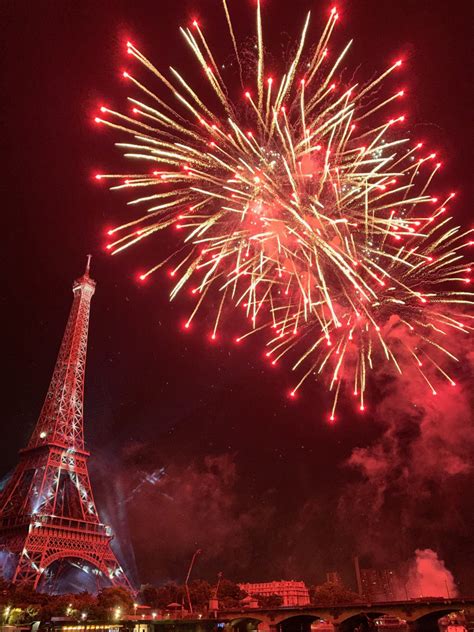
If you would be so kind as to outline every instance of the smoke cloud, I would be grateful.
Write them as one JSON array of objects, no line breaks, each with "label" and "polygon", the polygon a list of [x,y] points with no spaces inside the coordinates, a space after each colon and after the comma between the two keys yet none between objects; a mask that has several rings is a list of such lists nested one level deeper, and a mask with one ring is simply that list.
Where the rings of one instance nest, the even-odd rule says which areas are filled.
[{"label": "smoke cloud", "polygon": [[430,549],[415,550],[415,558],[408,572],[408,592],[411,597],[454,597],[458,595],[458,590],[454,580],[453,574],[446,568],[444,561],[440,560],[436,552]]},{"label": "smoke cloud", "polygon": [[[142,582],[182,581],[195,549],[203,550],[192,575],[212,579],[219,570],[234,580],[262,581],[281,578],[305,579],[310,584],[323,581],[326,570],[341,570],[348,587],[356,588],[350,558],[358,553],[363,567],[371,566],[403,571],[399,598],[413,595],[437,592],[454,594],[458,584],[460,593],[472,592],[472,534],[474,530],[474,505],[469,501],[474,483],[474,440],[468,371],[474,356],[467,350],[453,348],[452,340],[449,346],[461,359],[455,371],[457,386],[450,386],[429,363],[423,368],[438,393],[433,395],[415,366],[404,365],[403,375],[376,374],[377,389],[370,418],[352,423],[367,423],[367,428],[362,437],[363,445],[353,448],[348,459],[332,463],[324,462],[325,454],[319,454],[313,473],[307,459],[297,469],[297,458],[292,453],[289,470],[283,460],[279,468],[260,446],[242,445],[239,451],[226,453],[221,446],[213,455],[190,449],[186,443],[178,450],[155,446],[151,440],[126,441],[119,451],[110,443],[95,462],[108,471],[97,474],[98,499],[103,520],[113,525],[117,534],[116,543],[129,544],[129,551],[118,551],[130,574]],[[256,489],[253,479],[265,469],[273,472],[266,483]],[[450,570],[439,570],[440,584],[435,584],[436,569],[444,569],[443,563]],[[106,490],[101,488],[105,481],[113,482]],[[293,441],[289,449],[295,451],[299,444]],[[312,447],[305,436],[305,446]]]},{"label": "smoke cloud", "polygon": [[136,466],[145,459],[155,463],[159,462],[159,456],[150,454],[150,444],[135,443],[127,448],[121,473],[117,472],[116,490],[120,490],[120,498],[114,500],[112,504],[118,503],[129,517],[128,524],[117,527],[123,531],[127,526],[142,583],[148,581],[161,583],[167,580],[183,581],[192,555],[199,548],[203,553],[196,563],[195,576],[211,576],[224,569],[230,576],[241,575],[253,556],[253,543],[258,532],[265,529],[270,519],[270,509],[262,507],[252,507],[250,501],[246,506],[236,488],[238,477],[234,456],[230,454],[209,456],[183,464],[169,463],[149,473]]},{"label": "smoke cloud", "polygon": [[423,366],[430,383],[437,385],[433,395],[414,364],[395,379],[380,374],[377,379],[383,390],[373,418],[380,424],[381,432],[370,445],[354,449],[345,466],[359,473],[359,480],[348,485],[339,502],[339,515],[342,525],[350,523],[355,548],[359,553],[369,555],[374,562],[389,564],[416,557],[410,572],[411,579],[427,595],[446,594],[448,588],[453,594],[457,590],[452,575],[437,558],[436,550],[446,560],[458,550],[473,548],[468,546],[474,525],[474,514],[469,491],[474,483],[474,426],[472,422],[472,395],[469,382],[473,356],[470,351],[454,348],[461,360],[456,369],[466,371],[456,385],[441,380],[434,365]]}]

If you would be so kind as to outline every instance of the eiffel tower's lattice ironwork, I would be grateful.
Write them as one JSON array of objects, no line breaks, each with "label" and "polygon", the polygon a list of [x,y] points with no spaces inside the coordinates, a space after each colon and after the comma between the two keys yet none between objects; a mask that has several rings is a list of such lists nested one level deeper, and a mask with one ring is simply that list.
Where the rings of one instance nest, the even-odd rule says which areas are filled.
[{"label": "eiffel tower's lattice ironwork", "polygon": [[103,576],[112,584],[132,589],[126,576],[110,546],[112,536],[110,528],[100,522],[90,482],[87,465],[89,454],[84,445],[83,416],[83,397],[90,305],[96,283],[90,276],[90,259],[89,255],[85,272],[73,285],[73,303],[48,391],[38,420],[27,447],[21,450],[19,462],[12,476],[0,497],[0,548],[12,556],[15,561],[13,581],[37,588],[44,573],[56,560],[74,560],[77,565],[90,565],[98,577]]}]

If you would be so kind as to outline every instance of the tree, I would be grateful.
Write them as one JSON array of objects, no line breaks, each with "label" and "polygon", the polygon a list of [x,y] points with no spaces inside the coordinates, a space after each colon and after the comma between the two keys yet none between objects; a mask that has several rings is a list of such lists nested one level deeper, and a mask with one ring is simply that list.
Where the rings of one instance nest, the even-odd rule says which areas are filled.
[{"label": "tree", "polygon": [[[38,612],[38,619],[42,621],[49,621],[53,617],[62,617],[66,616],[66,613],[71,596],[67,595],[52,595],[42,594],[40,603],[36,605]],[[34,606],[34,603],[30,602],[30,606]]]},{"label": "tree", "polygon": [[157,595],[158,591],[157,587],[156,587],[151,584],[143,584],[140,589],[138,596],[140,602],[153,608],[157,608],[159,607],[157,603],[158,599]]},{"label": "tree", "polygon": [[247,596],[246,592],[240,589],[239,585],[227,579],[222,579],[219,588],[218,595],[217,595],[219,602],[221,608],[231,608],[239,606],[241,600]]},{"label": "tree", "polygon": [[52,617],[59,617],[70,616],[79,620],[83,612],[87,613],[89,619],[98,619],[107,617],[107,610],[99,608],[95,597],[86,592],[72,595],[52,595],[38,592],[29,587],[12,584],[0,593],[0,624],[1,622],[1,611],[5,612],[5,606],[10,606],[8,621],[12,624],[27,624],[38,620],[43,622],[50,621]]},{"label": "tree", "polygon": [[183,587],[173,582],[168,582],[168,583],[158,587],[153,586],[149,584],[142,587],[140,594],[142,601],[153,608],[164,609],[171,603],[181,603],[183,598],[184,592]]},{"label": "tree", "polygon": [[317,605],[331,605],[355,603],[361,602],[360,596],[340,584],[330,582],[326,582],[314,588],[313,593],[313,603]]},{"label": "tree", "polygon": [[98,593],[97,600],[97,605],[99,608],[110,612],[118,608],[123,613],[127,613],[132,612],[134,600],[129,592],[125,588],[119,587],[108,587],[103,589]]},{"label": "tree", "polygon": [[27,612],[20,608],[11,608],[9,612],[8,621],[7,620],[8,625],[18,625],[22,623],[24,623],[25,612]]},{"label": "tree", "polygon": [[283,599],[280,595],[274,594],[266,595],[254,594],[251,596],[258,600],[259,607],[263,608],[267,608],[280,607],[283,603]]},{"label": "tree", "polygon": [[189,585],[189,589],[191,601],[193,609],[201,610],[205,609],[208,605],[211,594],[211,586],[206,580],[197,579],[192,581]]},{"label": "tree", "polygon": [[83,592],[81,593],[67,596],[67,605],[65,611],[66,614],[78,620],[82,618],[83,614],[85,614],[89,620],[97,619],[103,619],[107,617],[108,613],[107,609],[99,605],[96,597],[87,592]]},{"label": "tree", "polygon": [[[159,587],[148,584],[141,587],[140,594],[140,600],[147,605],[153,608],[160,609],[166,609],[170,603],[182,603],[184,597],[184,604],[186,608],[188,607],[187,598],[185,595],[185,586],[173,583],[169,583]],[[197,579],[189,583],[189,589],[191,601],[194,610],[202,610],[207,607],[211,593],[211,586],[206,580]]]}]

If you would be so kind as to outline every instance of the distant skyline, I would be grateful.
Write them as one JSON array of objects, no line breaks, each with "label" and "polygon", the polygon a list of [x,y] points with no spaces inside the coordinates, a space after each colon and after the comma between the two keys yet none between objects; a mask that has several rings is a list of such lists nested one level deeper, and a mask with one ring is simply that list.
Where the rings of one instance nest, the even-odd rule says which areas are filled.
[{"label": "distant skyline", "polygon": [[[329,403],[317,384],[304,389],[297,402],[287,401],[289,379],[285,369],[268,370],[256,341],[237,348],[228,340],[215,347],[206,340],[207,326],[198,324],[193,332],[183,333],[179,325],[188,305],[168,302],[168,281],[162,276],[142,287],[135,282],[136,272],[154,258],[153,247],[111,258],[104,253],[105,229],[127,215],[124,198],[109,192],[92,175],[118,162],[108,137],[91,122],[96,107],[105,100],[121,102],[126,96],[119,74],[126,65],[122,42],[132,37],[158,65],[183,64],[177,27],[198,14],[218,47],[222,21],[220,2],[160,0],[160,7],[150,0],[85,2],[41,5],[7,0],[0,9],[4,26],[2,119],[4,197],[6,216],[3,310],[6,317],[4,422],[0,450],[0,478],[17,464],[17,451],[26,444],[38,416],[54,364],[71,301],[70,283],[82,272],[86,253],[92,252],[92,274],[98,285],[92,304],[85,400],[85,434],[93,455],[90,464],[100,515],[116,529],[116,547],[135,582],[183,580],[192,554],[198,546],[204,550],[193,575],[213,581],[218,571],[237,581],[258,581],[284,578],[323,582],[327,571],[338,569],[347,585],[356,588],[351,559],[356,551],[367,566],[389,567],[415,558],[415,550],[433,549],[452,573],[462,593],[474,593],[473,505],[470,501],[474,442],[469,418],[469,366],[460,367],[461,393],[445,408],[424,408],[424,398],[413,392],[417,408],[403,409],[393,422],[400,403],[389,387],[363,419],[343,405],[338,424],[331,428],[324,419]],[[401,52],[408,59],[402,82],[409,95],[407,109],[415,134],[438,150],[444,161],[439,183],[460,192],[454,208],[457,220],[469,228],[474,197],[472,144],[468,141],[473,103],[471,50],[473,9],[470,2],[451,6],[429,0],[389,3],[341,1],[341,41],[355,37],[353,62],[373,73]],[[307,8],[312,8],[314,23],[322,26],[327,5],[302,1],[265,0],[268,45],[278,62],[287,40],[299,31]],[[253,33],[252,2],[229,2],[241,37]]]}]

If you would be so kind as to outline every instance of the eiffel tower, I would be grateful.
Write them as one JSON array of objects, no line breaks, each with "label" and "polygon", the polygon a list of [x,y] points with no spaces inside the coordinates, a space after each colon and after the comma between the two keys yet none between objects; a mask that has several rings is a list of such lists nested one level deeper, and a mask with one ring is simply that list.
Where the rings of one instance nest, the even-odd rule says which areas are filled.
[{"label": "eiffel tower", "polygon": [[90,567],[97,579],[133,590],[110,545],[113,536],[109,527],[100,522],[91,487],[87,465],[89,454],[84,445],[83,414],[83,397],[90,305],[96,283],[90,276],[90,254],[84,274],[73,283],[73,303],[48,391],[37,423],[26,448],[20,450],[19,463],[0,497],[0,547],[14,559],[14,571],[10,578],[15,583],[27,585],[37,589],[48,568],[56,562],[72,562],[81,569]]}]

